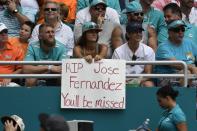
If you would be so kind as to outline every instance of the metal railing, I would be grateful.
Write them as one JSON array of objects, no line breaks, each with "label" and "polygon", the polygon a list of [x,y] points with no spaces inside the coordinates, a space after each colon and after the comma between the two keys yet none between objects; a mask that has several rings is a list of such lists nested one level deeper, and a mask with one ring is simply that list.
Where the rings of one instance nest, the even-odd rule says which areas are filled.
[{"label": "metal railing", "polygon": [[[187,87],[188,83],[188,71],[187,73],[188,68],[186,63],[182,61],[127,61],[126,64],[129,65],[165,65],[170,65],[179,64],[183,65],[183,74],[127,74],[126,77],[133,78],[137,77],[152,78],[166,78],[164,77],[171,78],[184,78],[184,87]],[[62,63],[62,61],[0,61],[0,65],[61,65]],[[60,74],[0,74],[0,78],[55,78],[63,76]]]},{"label": "metal railing", "polygon": [[151,65],[149,64],[154,65],[172,65],[179,64],[183,65],[183,74],[128,74],[125,76],[132,78],[138,77],[151,78],[166,78],[164,77],[169,78],[184,78],[184,87],[187,87],[188,83],[188,74],[187,70],[188,70],[187,64],[183,61],[128,61],[127,64],[132,65]]}]

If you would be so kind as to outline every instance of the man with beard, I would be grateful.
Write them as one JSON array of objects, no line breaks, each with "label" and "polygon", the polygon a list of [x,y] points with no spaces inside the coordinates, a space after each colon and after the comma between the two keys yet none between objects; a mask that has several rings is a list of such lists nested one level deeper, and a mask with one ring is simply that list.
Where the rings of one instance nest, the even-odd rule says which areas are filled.
[{"label": "man with beard", "polygon": [[[59,41],[64,44],[65,47],[69,49],[67,56],[72,56],[74,46],[73,35],[72,29],[68,26],[63,23],[60,18],[60,8],[59,4],[53,1],[46,1],[44,4],[42,9],[41,12],[43,12],[44,18],[44,22],[42,23],[46,23],[54,27],[55,34],[55,38]],[[30,39],[30,42],[33,42],[38,40],[39,32],[39,28],[40,24],[39,24],[37,25],[36,25],[32,33],[32,35]],[[40,15],[42,15],[41,13]]]},{"label": "man with beard", "polygon": [[108,46],[108,51],[107,58],[111,58],[111,56],[114,50],[122,44],[122,39],[121,37],[122,33],[120,25],[119,15],[118,15],[117,11],[107,6],[106,2],[103,0],[94,0],[89,4],[91,5],[77,12],[76,17],[75,25],[74,30],[74,37],[76,42],[78,42],[79,39],[82,35],[82,26],[85,22],[89,22],[91,21],[97,24],[100,28],[104,29],[99,33],[99,35],[98,43],[104,44]]},{"label": "man with beard", "polygon": [[[25,59],[25,61],[60,61],[67,58],[68,56],[66,55],[68,51],[68,49],[61,43],[56,40],[55,39],[54,32],[54,28],[50,25],[46,24],[42,24],[39,28],[39,41],[32,43],[29,45],[27,53]],[[41,65],[37,66],[31,65],[24,65],[23,67],[23,71],[24,73],[33,74],[40,74],[57,73],[61,73],[61,66],[49,65]],[[35,86],[37,82],[37,79],[33,78],[29,78],[31,79],[26,79],[26,86]],[[58,81],[56,82],[52,82],[52,80],[46,80],[46,85],[57,85]]]}]

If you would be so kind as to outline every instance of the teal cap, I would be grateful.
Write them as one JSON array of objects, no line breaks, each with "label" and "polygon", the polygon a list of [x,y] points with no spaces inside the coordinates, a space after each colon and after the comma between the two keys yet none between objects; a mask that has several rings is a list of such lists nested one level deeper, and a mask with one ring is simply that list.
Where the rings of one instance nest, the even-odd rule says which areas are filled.
[{"label": "teal cap", "polygon": [[182,25],[185,26],[186,26],[185,22],[181,20],[176,20],[174,21],[169,24],[168,25],[167,27],[168,29],[175,28]]},{"label": "teal cap", "polygon": [[82,33],[83,33],[90,30],[97,30],[99,32],[103,30],[97,26],[99,25],[95,24],[97,23],[92,22],[85,22],[82,27]]},{"label": "teal cap", "polygon": [[142,10],[143,12],[142,7],[140,3],[136,1],[131,1],[133,2],[130,2],[127,4],[126,9],[125,8],[122,12],[124,13],[135,12],[142,12]]},{"label": "teal cap", "polygon": [[106,2],[104,1],[106,0],[93,0],[90,4],[91,8],[92,6],[96,6],[98,4],[104,4],[102,5],[107,6]]}]

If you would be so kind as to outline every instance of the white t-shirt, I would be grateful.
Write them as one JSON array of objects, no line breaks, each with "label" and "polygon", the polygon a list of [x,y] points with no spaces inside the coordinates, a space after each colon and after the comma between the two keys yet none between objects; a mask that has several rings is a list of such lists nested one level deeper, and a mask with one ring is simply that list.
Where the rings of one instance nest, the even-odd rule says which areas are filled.
[{"label": "white t-shirt", "polygon": [[191,10],[189,17],[189,19],[190,23],[196,26],[197,26],[197,8],[195,7],[194,6]]},{"label": "white t-shirt", "polygon": [[[69,50],[67,55],[70,56],[74,55],[73,54],[74,42],[72,29],[68,26],[61,22],[60,26],[56,29],[55,30],[55,36],[56,40],[57,40],[65,45]],[[37,25],[36,25],[33,31],[29,42],[32,43],[30,42],[38,41],[39,29],[40,24],[39,24]]]},{"label": "white t-shirt", "polygon": [[[86,22],[92,21],[91,20],[91,16],[89,11],[90,9],[90,7],[87,7],[83,9],[78,12],[77,13],[75,22],[74,31],[74,36],[75,40],[79,40],[78,39],[82,34],[82,25]],[[116,23],[120,24],[119,16],[116,10],[109,7],[107,7],[106,10],[105,17],[105,21],[112,22],[112,23]]]},{"label": "white t-shirt", "polygon": [[[136,61],[155,61],[155,54],[152,48],[142,43],[140,43],[138,48],[135,53],[136,58],[137,57]],[[128,45],[128,43],[126,43],[122,45],[115,50],[112,56],[112,59],[122,59],[128,61],[132,61],[132,58],[134,54],[133,53],[130,49]],[[137,65],[131,66],[133,65],[127,65],[126,68],[126,73],[129,74],[139,74],[143,72],[144,70],[144,65]]]}]

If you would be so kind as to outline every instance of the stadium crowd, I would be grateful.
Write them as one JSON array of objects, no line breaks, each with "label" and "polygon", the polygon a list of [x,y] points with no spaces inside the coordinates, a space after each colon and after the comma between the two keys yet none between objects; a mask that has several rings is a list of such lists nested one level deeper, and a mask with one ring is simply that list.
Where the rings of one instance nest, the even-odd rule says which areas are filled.
[{"label": "stadium crowd", "polygon": [[[188,74],[197,74],[196,60],[197,52],[197,0],[0,0],[0,61],[62,61],[63,59],[84,58],[88,63],[92,63],[93,59],[96,61],[103,59],[123,59],[129,61],[149,61],[164,60],[171,61],[180,60],[186,62],[188,66]],[[0,65],[0,74],[38,74],[61,73],[61,66],[51,65],[41,65],[37,66],[31,65]],[[159,66],[145,65],[127,65],[126,70],[126,74],[153,73],[179,73],[183,72],[183,67],[179,65]],[[146,87],[159,86],[164,86],[174,81],[178,81],[179,85],[183,85],[183,79],[150,79],[140,78],[139,84]],[[1,78],[0,81],[1,86],[7,86],[14,82],[20,85],[24,84],[27,86],[35,86],[39,84],[38,80],[34,78],[29,78],[25,80],[15,80],[7,78]],[[53,81],[45,79],[47,85],[59,85],[61,80],[57,79]],[[127,79],[127,83],[132,83],[133,79]],[[193,82],[189,80],[190,87]]]}]

